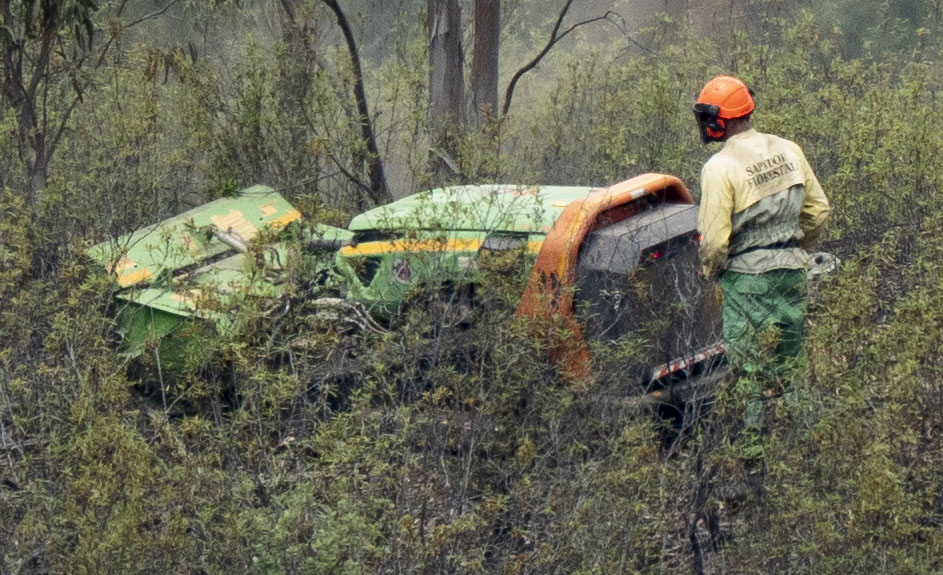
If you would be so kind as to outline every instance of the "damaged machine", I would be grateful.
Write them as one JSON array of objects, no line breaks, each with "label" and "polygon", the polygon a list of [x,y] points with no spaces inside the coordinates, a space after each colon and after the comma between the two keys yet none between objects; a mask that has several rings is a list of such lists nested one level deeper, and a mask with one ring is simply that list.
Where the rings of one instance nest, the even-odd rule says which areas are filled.
[{"label": "damaged machine", "polygon": [[[335,278],[343,292],[323,303],[353,302],[380,325],[390,325],[411,301],[436,302],[448,310],[438,318],[445,327],[471,323],[487,260],[507,254],[506,272],[521,277],[516,314],[565,324],[570,337],[549,343],[552,357],[573,380],[592,377],[592,348],[637,338],[639,352],[626,376],[642,385],[688,372],[722,357],[720,309],[712,288],[697,275],[696,206],[682,182],[671,175],[646,174],[606,187],[484,185],[448,187],[417,193],[354,217],[346,229],[303,223],[301,214],[271,187],[255,186],[92,248],[89,253],[115,280],[118,323],[126,354],[142,353],[150,344],[159,349],[161,360],[171,364],[200,352],[199,334],[231,328],[240,310],[258,300],[278,300],[293,282],[310,281],[311,270],[300,264],[298,249],[334,250],[333,264],[315,272]],[[431,291],[436,297],[415,298]]]}]

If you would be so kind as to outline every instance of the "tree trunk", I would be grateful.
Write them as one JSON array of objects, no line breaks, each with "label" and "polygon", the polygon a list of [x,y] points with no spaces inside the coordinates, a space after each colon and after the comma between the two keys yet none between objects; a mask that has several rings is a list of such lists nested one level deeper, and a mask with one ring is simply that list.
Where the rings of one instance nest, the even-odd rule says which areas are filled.
[{"label": "tree trunk", "polygon": [[[25,165],[30,203],[35,208],[40,204],[46,181],[47,167],[45,152],[44,132],[39,125],[36,107],[36,94],[45,66],[48,62],[52,36],[46,29],[40,37],[43,44],[40,53],[39,71],[33,73],[32,77],[26,78],[23,68],[23,55],[25,48],[22,40],[16,40],[11,32],[3,34],[2,55],[2,93],[5,101],[16,113],[18,125],[16,133],[20,155]],[[12,26],[16,19],[13,14],[11,2],[0,2],[0,11],[5,25]]]},{"label": "tree trunk", "polygon": [[438,179],[444,179],[454,172],[454,162],[450,160],[455,157],[457,140],[464,123],[464,89],[461,14],[458,0],[427,0],[427,28],[429,35],[430,80],[429,85],[429,117],[434,151],[431,159],[432,169]]},{"label": "tree trunk", "polygon": [[44,148],[37,148],[29,155],[32,156],[28,162],[28,173],[30,181],[30,198],[31,202],[34,207],[39,206],[42,200],[48,177],[48,160]]},{"label": "tree trunk", "polygon": [[[83,100],[75,70],[81,67],[85,50],[91,50],[92,34],[91,13],[98,9],[93,2],[84,2],[65,10],[61,2],[48,0],[42,2],[16,3],[6,0],[0,0],[0,20],[4,29],[0,43],[0,92],[5,104],[16,112],[18,124],[16,134],[19,154],[25,165],[30,201],[34,209],[40,205],[47,182],[49,166],[73,110]],[[50,86],[64,85],[67,77],[73,78],[71,84],[76,92],[71,103],[58,116],[50,113],[47,97]],[[67,30],[74,33],[75,48],[67,49],[62,40]],[[51,64],[56,54],[65,61],[65,67],[59,62]],[[83,38],[82,30],[88,30],[87,38]],[[103,53],[95,67],[103,61]]]},{"label": "tree trunk", "polygon": [[[294,119],[304,116],[304,108],[308,100],[308,96],[315,71],[315,60],[310,44],[309,27],[304,17],[298,18],[297,13],[301,0],[281,0],[282,11],[281,15],[282,39],[285,49],[284,60],[279,66],[279,80],[278,97],[281,117]],[[307,134],[301,129],[290,129],[288,147],[292,152],[292,168],[303,174],[312,165],[317,165],[317,161],[313,162],[306,152],[294,152],[307,149],[306,142]],[[314,179],[313,190],[317,194],[317,179]]]},{"label": "tree trunk", "polygon": [[478,125],[497,114],[498,108],[498,78],[500,27],[500,0],[475,0],[475,17],[474,58],[472,74],[472,98],[473,118]]}]

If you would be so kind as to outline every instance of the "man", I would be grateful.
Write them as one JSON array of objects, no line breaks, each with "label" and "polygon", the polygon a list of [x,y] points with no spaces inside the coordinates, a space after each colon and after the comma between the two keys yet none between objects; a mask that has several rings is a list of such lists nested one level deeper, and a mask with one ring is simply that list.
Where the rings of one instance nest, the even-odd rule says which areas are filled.
[{"label": "man", "polygon": [[[723,295],[723,331],[729,361],[735,371],[755,381],[764,367],[757,361],[763,352],[761,339],[773,347],[777,366],[792,364],[800,354],[806,301],[806,268],[809,260],[805,249],[812,245],[830,211],[828,200],[799,146],[783,138],[758,132],[751,127],[751,116],[755,106],[752,92],[740,79],[730,76],[718,76],[709,81],[701,91],[693,110],[704,142],[724,142],[723,148],[706,161],[701,174],[701,202],[697,226],[702,238],[699,251],[703,274],[710,279],[718,279]],[[763,416],[757,383],[748,391],[747,424],[759,425],[757,418]]]}]

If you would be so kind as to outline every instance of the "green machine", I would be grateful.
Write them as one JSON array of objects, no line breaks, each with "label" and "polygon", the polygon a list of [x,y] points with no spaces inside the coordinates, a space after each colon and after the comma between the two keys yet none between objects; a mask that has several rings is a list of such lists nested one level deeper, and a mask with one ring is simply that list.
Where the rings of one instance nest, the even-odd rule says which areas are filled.
[{"label": "green machine", "polygon": [[251,318],[260,305],[272,305],[300,285],[324,276],[336,279],[345,297],[320,297],[307,302],[329,321],[344,322],[346,311],[380,329],[414,303],[434,313],[435,330],[472,322],[492,272],[517,280],[519,300],[507,299],[517,315],[565,320],[572,335],[566,341],[550,342],[551,356],[577,380],[589,375],[589,355],[592,342],[608,343],[646,331],[650,345],[636,370],[642,380],[658,379],[709,361],[724,351],[719,342],[719,311],[697,271],[696,207],[681,180],[665,174],[644,174],[606,187],[486,185],[451,186],[420,192],[355,216],[346,230],[323,225],[302,225],[300,212],[271,188],[258,185],[91,248],[90,255],[115,279],[117,320],[125,352],[134,355],[155,350],[163,368],[202,364],[210,356],[204,333],[224,333],[242,318]]},{"label": "green machine", "polygon": [[525,275],[558,217],[571,202],[584,198],[595,189],[589,187],[489,185],[467,185],[427,190],[371,210],[353,218],[348,228],[353,234],[352,241],[339,250],[336,260],[337,271],[344,276],[349,295],[380,318],[390,318],[398,312],[404,298],[413,290],[442,285],[463,286],[474,285],[479,281],[480,256],[497,252],[521,251],[526,258],[516,271]]},{"label": "green machine", "polygon": [[[188,357],[201,357],[201,334],[208,330],[222,331],[229,327],[243,305],[251,298],[278,299],[283,293],[293,255],[283,240],[287,227],[301,218],[301,214],[279,194],[269,187],[255,186],[240,192],[236,197],[220,199],[91,248],[88,254],[112,275],[117,285],[117,319],[126,353],[137,355],[149,344],[159,347],[161,360],[168,368],[181,367]],[[316,226],[313,234],[320,239],[342,243],[352,236],[350,232],[328,226]]]}]

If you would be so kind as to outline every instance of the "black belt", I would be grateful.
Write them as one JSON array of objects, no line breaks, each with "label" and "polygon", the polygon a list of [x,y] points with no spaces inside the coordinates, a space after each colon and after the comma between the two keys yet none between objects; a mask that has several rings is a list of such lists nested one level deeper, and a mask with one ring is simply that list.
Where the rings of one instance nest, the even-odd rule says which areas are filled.
[{"label": "black belt", "polygon": [[789,240],[770,244],[750,247],[736,253],[728,255],[728,258],[737,257],[754,251],[763,250],[789,249],[799,247],[799,241],[793,238]]}]

